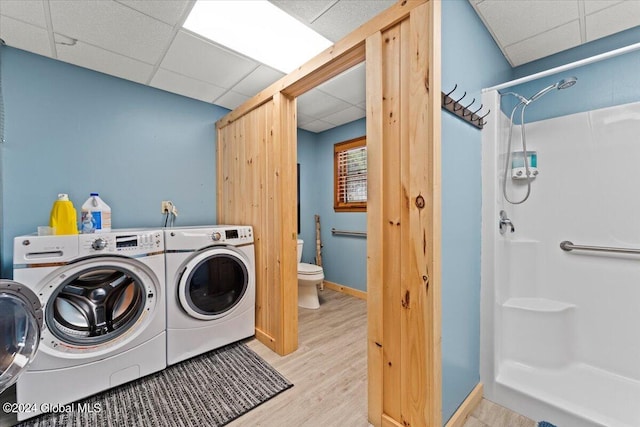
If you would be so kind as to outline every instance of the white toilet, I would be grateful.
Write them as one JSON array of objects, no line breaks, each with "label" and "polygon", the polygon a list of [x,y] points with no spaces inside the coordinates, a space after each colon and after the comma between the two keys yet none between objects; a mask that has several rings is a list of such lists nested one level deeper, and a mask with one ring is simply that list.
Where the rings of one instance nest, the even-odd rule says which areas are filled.
[{"label": "white toilet", "polygon": [[297,240],[298,270],[298,306],[304,308],[313,309],[317,309],[320,307],[317,288],[317,285],[322,283],[324,279],[324,275],[322,267],[313,264],[301,263],[303,244],[303,240]]}]

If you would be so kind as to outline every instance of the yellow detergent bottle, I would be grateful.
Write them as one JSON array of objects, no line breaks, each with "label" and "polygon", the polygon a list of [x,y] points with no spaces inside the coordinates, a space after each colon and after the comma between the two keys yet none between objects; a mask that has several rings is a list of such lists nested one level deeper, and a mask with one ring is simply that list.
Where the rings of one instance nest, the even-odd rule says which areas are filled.
[{"label": "yellow detergent bottle", "polygon": [[55,234],[59,235],[78,234],[77,221],[77,214],[75,209],[67,194],[62,193],[58,195],[57,199],[54,203],[50,215],[50,227],[55,228]]}]

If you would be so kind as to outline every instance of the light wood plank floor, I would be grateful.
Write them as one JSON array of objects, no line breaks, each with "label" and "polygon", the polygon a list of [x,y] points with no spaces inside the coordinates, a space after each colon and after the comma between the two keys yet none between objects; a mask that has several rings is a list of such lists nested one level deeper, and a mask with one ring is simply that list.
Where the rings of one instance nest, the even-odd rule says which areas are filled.
[{"label": "light wood plank floor", "polygon": [[467,419],[463,427],[536,427],[538,423],[510,410],[485,399],[484,398],[478,406]]},{"label": "light wood plank floor", "polygon": [[299,309],[299,348],[292,354],[282,357],[277,355],[255,339],[248,342],[248,346],[262,357],[290,381],[295,386],[229,424],[233,427],[249,426],[280,427],[307,426],[312,427],[323,426],[368,427],[367,412],[366,301],[324,288],[320,293],[321,305],[318,310]]}]

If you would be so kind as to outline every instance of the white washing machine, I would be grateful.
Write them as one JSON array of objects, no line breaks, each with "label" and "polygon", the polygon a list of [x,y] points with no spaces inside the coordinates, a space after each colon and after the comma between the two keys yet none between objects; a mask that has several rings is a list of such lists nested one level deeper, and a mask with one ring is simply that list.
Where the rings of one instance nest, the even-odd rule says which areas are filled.
[{"label": "white washing machine", "polygon": [[[14,238],[14,281],[26,287],[36,295],[42,308],[43,325],[40,331],[40,342],[32,362],[27,366],[25,357],[10,358],[14,363],[26,365],[26,370],[18,377],[16,390],[18,407],[28,409],[18,414],[18,421],[40,414],[40,404],[67,404],[160,370],[166,368],[166,317],[164,235],[162,230],[144,230],[116,230],[107,233],[60,236],[22,236]],[[23,323],[12,329],[25,330]]]},{"label": "white washing machine", "polygon": [[165,229],[167,297],[167,363],[170,365],[245,338],[255,335],[255,259],[252,226],[218,226],[188,227]]}]

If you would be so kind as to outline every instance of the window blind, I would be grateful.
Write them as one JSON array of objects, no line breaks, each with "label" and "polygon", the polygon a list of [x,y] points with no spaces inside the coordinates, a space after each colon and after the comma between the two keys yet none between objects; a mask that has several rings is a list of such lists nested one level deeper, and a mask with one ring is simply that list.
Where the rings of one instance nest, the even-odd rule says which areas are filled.
[{"label": "window blind", "polygon": [[367,198],[367,151],[366,146],[339,151],[337,161],[338,170],[337,183],[337,188],[338,202],[343,203],[366,202]]}]

